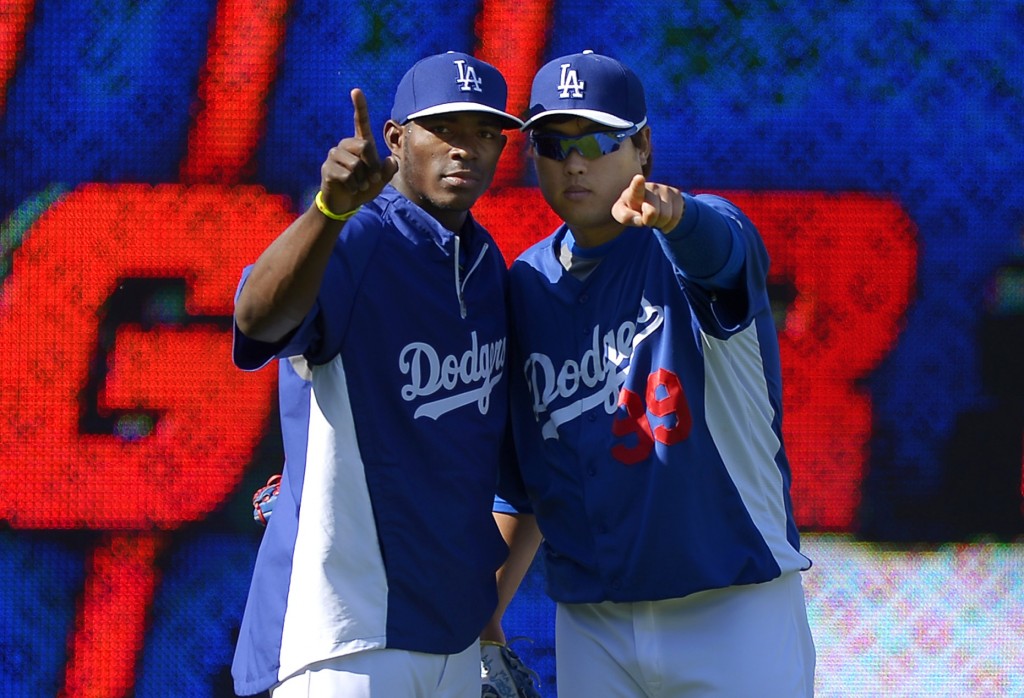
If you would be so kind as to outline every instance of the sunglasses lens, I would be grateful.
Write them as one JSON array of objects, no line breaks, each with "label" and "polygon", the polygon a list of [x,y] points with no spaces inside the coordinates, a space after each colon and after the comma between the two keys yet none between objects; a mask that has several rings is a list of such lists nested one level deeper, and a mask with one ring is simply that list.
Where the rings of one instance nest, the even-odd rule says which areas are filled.
[{"label": "sunglasses lens", "polygon": [[612,141],[610,145],[607,141],[612,140],[604,134],[589,134],[576,140],[576,146],[581,155],[586,159],[592,160],[618,149],[618,143]]},{"label": "sunglasses lens", "polygon": [[589,160],[593,160],[618,150],[621,142],[629,133],[619,133],[598,132],[579,136],[562,136],[555,134],[542,134],[532,133],[531,138],[534,148],[538,155],[558,161],[564,161],[574,149],[583,157]]},{"label": "sunglasses lens", "polygon": [[556,136],[532,134],[531,139],[534,148],[538,155],[559,161],[564,160],[566,155],[562,150],[562,139]]}]

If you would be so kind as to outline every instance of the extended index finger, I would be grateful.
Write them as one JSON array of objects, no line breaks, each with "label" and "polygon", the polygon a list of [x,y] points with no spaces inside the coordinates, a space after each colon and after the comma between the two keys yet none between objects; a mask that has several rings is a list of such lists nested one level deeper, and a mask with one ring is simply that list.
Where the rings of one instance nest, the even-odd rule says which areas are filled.
[{"label": "extended index finger", "polygon": [[364,159],[368,165],[375,167],[377,163],[377,154],[375,140],[372,131],[369,112],[365,96],[361,89],[355,88],[350,92],[354,111],[354,122],[355,136],[365,141],[368,145],[364,151]]}]

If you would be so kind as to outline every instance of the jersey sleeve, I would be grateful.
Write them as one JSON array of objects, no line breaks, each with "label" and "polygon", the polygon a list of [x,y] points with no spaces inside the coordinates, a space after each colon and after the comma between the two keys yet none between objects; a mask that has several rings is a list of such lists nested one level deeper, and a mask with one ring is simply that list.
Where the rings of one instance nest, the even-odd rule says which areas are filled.
[{"label": "jersey sleeve", "polygon": [[702,326],[728,332],[743,326],[767,305],[767,277],[769,258],[760,235],[751,221],[738,207],[722,197],[706,194],[694,196],[685,193],[686,211],[678,226],[667,235],[656,235],[666,256],[677,271],[682,285],[699,307],[705,310]]},{"label": "jersey sleeve", "polygon": [[497,493],[494,500],[493,511],[501,513],[515,514],[532,513],[532,509],[519,466],[519,461],[516,454],[512,420],[510,415],[500,455],[497,485],[496,489]]},{"label": "jersey sleeve", "polygon": [[[316,300],[313,307],[297,328],[277,342],[266,343],[245,336],[235,324],[233,328],[233,362],[242,370],[255,370],[261,368],[274,359],[302,355],[312,364],[325,364],[340,352],[360,283],[380,238],[379,214],[367,208],[366,213],[352,218],[345,227],[333,250]],[[235,297],[236,301],[252,270],[252,264],[244,269]]]},{"label": "jersey sleeve", "polygon": [[[286,355],[281,353],[283,349],[295,335],[297,330],[290,333],[280,341],[272,343],[264,342],[246,336],[239,328],[237,323],[233,323],[232,359],[237,367],[243,370],[258,370],[267,364],[276,357]],[[253,265],[249,265],[244,269],[234,297],[236,302],[253,269]]]},{"label": "jersey sleeve", "polygon": [[730,288],[735,285],[742,260],[742,244],[739,239],[742,223],[734,216],[740,212],[725,200],[718,197],[695,197],[684,193],[685,209],[683,218],[671,232],[657,236],[666,255],[677,269],[690,281],[707,287]]}]

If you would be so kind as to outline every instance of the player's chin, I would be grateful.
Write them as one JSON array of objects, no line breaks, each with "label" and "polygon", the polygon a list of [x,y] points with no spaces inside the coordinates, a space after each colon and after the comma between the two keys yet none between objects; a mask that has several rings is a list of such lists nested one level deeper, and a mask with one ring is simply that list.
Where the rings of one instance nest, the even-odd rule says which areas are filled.
[{"label": "player's chin", "polygon": [[561,197],[550,203],[553,210],[558,216],[572,227],[577,228],[586,227],[606,222],[611,213],[605,207],[596,205],[594,200],[583,201],[566,199]]},{"label": "player's chin", "polygon": [[461,183],[457,185],[444,185],[436,198],[441,207],[456,210],[468,210],[485,192],[489,183],[478,180]]}]

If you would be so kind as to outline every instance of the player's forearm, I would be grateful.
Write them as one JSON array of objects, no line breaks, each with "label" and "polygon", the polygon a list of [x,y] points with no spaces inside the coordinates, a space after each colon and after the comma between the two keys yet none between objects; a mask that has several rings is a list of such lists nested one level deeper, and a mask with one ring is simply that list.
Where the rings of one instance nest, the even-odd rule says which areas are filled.
[{"label": "player's forearm", "polygon": [[683,196],[686,203],[684,216],[678,225],[669,233],[663,237],[664,248],[676,267],[692,278],[699,279],[709,278],[723,269],[730,257],[733,245],[733,235],[730,223],[726,215],[704,202],[689,196]]},{"label": "player's forearm", "polygon": [[481,639],[504,643],[505,639],[501,624],[503,616],[531,565],[542,538],[534,514],[510,514],[495,512],[494,517],[500,531],[510,551],[507,560],[497,573],[498,605],[496,610],[488,624],[481,633]]},{"label": "player's forearm", "polygon": [[314,304],[325,271],[342,223],[327,218],[312,207],[294,221],[260,256],[238,297],[235,308],[235,321],[240,331],[249,338],[265,342],[276,342],[298,326]]}]

